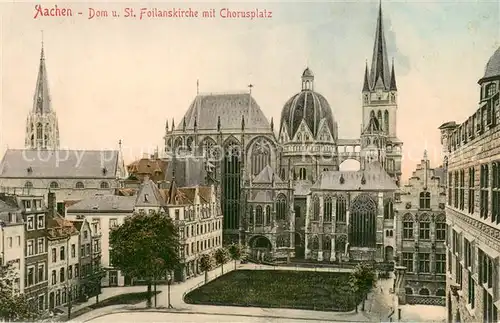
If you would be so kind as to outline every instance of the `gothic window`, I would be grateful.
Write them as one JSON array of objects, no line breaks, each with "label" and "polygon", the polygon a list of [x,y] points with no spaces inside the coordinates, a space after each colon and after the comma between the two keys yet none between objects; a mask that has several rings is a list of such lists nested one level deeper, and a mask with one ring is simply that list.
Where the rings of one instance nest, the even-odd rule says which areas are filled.
[{"label": "gothic window", "polygon": [[422,209],[430,209],[430,192],[420,192],[419,199],[419,207]]},{"label": "gothic window", "polygon": [[48,136],[46,135],[44,135],[44,142],[43,146],[46,148],[48,145]]},{"label": "gothic window", "polygon": [[265,218],[266,218],[265,223],[266,225],[270,225],[271,223],[271,208],[268,204],[266,207],[266,211]]},{"label": "gothic window", "polygon": [[54,181],[52,182],[51,182],[49,187],[52,189],[58,189],[59,187],[58,183]]},{"label": "gothic window", "polygon": [[81,182],[77,182],[75,186],[75,188],[79,189],[83,189],[84,188],[84,184]]},{"label": "gothic window", "polygon": [[37,136],[36,134],[37,139],[37,143],[41,145],[43,137],[43,125],[40,123],[38,123],[37,126]]},{"label": "gothic window", "polygon": [[318,236],[314,235],[316,236],[313,236],[310,240],[310,249],[313,250],[318,250],[319,248],[319,241]]},{"label": "gothic window", "polygon": [[329,196],[327,196],[324,200],[324,208],[323,206],[324,214],[324,222],[331,222],[332,220],[332,213],[333,209],[332,198]]},{"label": "gothic window", "polygon": [[297,136],[297,139],[299,142],[302,141],[302,135],[300,132]]},{"label": "gothic window", "polygon": [[390,220],[394,219],[394,215],[393,204],[392,200],[386,200],[384,204],[384,219],[390,219]]},{"label": "gothic window", "polygon": [[389,132],[389,114],[388,110],[385,110],[384,115],[384,129],[387,135]]},{"label": "gothic window", "polygon": [[320,204],[318,196],[314,196],[313,201],[312,218],[313,221],[319,221]]},{"label": "gothic window", "polygon": [[254,221],[252,220],[254,220],[253,207],[252,205],[249,206],[248,217],[248,221],[249,225],[253,225]]},{"label": "gothic window", "polygon": [[35,140],[34,135],[31,135],[31,141],[30,139],[31,143],[31,144],[32,149],[35,145]]},{"label": "gothic window", "polygon": [[186,147],[188,150],[192,150],[193,148],[193,141],[194,141],[192,137],[188,137],[186,141]]},{"label": "gothic window", "polygon": [[283,194],[281,194],[277,197],[276,206],[276,217],[278,221],[281,220],[286,220],[286,211],[287,207],[286,198]]},{"label": "gothic window", "polygon": [[214,158],[214,150],[213,150],[216,144],[214,140],[210,138],[205,138],[202,143],[202,147],[204,156],[207,158]]},{"label": "gothic window", "polygon": [[299,171],[299,180],[306,180],[306,169],[304,168],[300,168]]},{"label": "gothic window", "polygon": [[354,247],[375,247],[376,243],[376,215],[377,209],[376,204],[370,196],[366,195],[359,195],[352,204],[351,213],[351,224],[349,228],[350,234],[350,245]]},{"label": "gothic window", "polygon": [[413,218],[411,214],[405,214],[403,218],[403,239],[407,239],[412,240],[414,237],[414,230],[413,225],[414,223]]},{"label": "gothic window", "polygon": [[100,187],[102,189],[108,189],[109,187],[109,183],[107,182],[101,182]]},{"label": "gothic window", "polygon": [[238,229],[239,225],[240,201],[240,187],[241,183],[240,164],[240,145],[234,141],[225,146],[225,150],[223,166],[222,185],[223,203],[224,225],[224,229]]},{"label": "gothic window", "polygon": [[277,248],[287,247],[286,246],[286,241],[284,237],[282,236],[278,236],[276,242]]},{"label": "gothic window", "polygon": [[263,211],[262,206],[258,205],[256,208],[256,225],[263,225]]},{"label": "gothic window", "polygon": [[365,94],[364,97],[364,103],[367,104],[368,104],[368,94]]},{"label": "gothic window", "polygon": [[280,171],[280,176],[282,180],[286,180],[285,174],[285,170],[283,167]]},{"label": "gothic window", "polygon": [[172,140],[170,137],[167,141],[166,145],[167,147],[166,146],[166,151],[170,151],[172,148]]},{"label": "gothic window", "polygon": [[337,196],[336,207],[336,222],[346,222],[346,206],[347,208],[346,200],[344,196]]},{"label": "gothic window", "polygon": [[383,124],[382,119],[382,112],[380,110],[377,113],[377,117],[379,126],[380,128]]},{"label": "gothic window", "polygon": [[28,181],[26,181],[24,187],[28,189],[34,188],[33,187],[33,186],[32,182]]},{"label": "gothic window", "polygon": [[370,112],[370,119],[375,117],[375,113],[372,109]]},{"label": "gothic window", "polygon": [[267,141],[263,139],[259,139],[259,140],[255,142],[252,148],[251,158],[252,162],[251,166],[253,175],[258,175],[266,166],[270,164],[271,155],[271,151],[269,145]]}]

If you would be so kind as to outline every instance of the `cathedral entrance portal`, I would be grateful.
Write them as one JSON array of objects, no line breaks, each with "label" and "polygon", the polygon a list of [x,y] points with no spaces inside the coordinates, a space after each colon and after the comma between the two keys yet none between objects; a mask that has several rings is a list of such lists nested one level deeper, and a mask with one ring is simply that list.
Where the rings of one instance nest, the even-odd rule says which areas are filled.
[{"label": "cathedral entrance portal", "polygon": [[265,260],[266,257],[270,256],[272,248],[272,245],[269,239],[263,236],[258,235],[260,236],[255,236],[250,239],[249,244],[251,248],[251,253],[253,258],[259,260]]}]

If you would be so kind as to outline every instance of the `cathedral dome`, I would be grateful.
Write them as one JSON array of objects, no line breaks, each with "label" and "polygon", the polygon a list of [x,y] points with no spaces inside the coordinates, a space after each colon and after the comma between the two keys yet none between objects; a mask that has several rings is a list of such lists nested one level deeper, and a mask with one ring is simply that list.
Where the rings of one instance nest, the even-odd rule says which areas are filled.
[{"label": "cathedral dome", "polygon": [[485,68],[485,73],[483,77],[483,79],[487,78],[496,77],[500,77],[500,47],[499,47],[490,58]]},{"label": "cathedral dome", "polygon": [[313,85],[314,75],[310,69],[306,68],[302,75],[302,91],[291,97],[285,104],[282,110],[280,125],[280,134],[286,129],[289,138],[293,138],[298,130],[303,119],[315,138],[320,130],[321,121],[325,119],[326,126],[333,138],[337,138],[334,130],[335,124],[331,108],[324,96],[314,91]]}]

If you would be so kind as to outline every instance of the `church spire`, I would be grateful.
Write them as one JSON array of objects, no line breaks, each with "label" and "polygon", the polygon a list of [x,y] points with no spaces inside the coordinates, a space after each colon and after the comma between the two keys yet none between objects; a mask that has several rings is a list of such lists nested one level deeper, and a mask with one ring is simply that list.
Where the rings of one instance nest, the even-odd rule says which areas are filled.
[{"label": "church spire", "polygon": [[376,29],[375,36],[371,69],[370,74],[370,85],[372,89],[376,87],[379,88],[388,89],[390,82],[389,66],[388,62],[387,53],[386,43],[384,33],[383,24],[382,7],[380,1],[379,6],[379,10]]},{"label": "church spire", "polygon": [[364,79],[363,90],[361,91],[365,92],[369,92],[370,91],[369,80],[368,82],[369,77],[368,70],[368,64],[366,61],[365,68]]},{"label": "church spire", "polygon": [[392,91],[397,91],[396,78],[394,68],[394,59],[392,59],[392,68],[391,72],[390,89]]},{"label": "church spire", "polygon": [[37,78],[33,100],[33,106],[27,118],[25,145],[27,149],[59,149],[59,133],[57,116],[52,108],[49,90],[47,73],[46,69],[43,36],[43,31],[42,34],[42,38],[39,65]]}]

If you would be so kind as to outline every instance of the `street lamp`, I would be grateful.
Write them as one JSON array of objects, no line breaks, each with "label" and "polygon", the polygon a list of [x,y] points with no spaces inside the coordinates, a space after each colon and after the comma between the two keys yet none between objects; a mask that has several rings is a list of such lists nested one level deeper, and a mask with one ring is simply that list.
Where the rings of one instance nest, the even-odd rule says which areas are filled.
[{"label": "street lamp", "polygon": [[167,277],[168,294],[168,308],[171,309],[174,307],[171,304],[171,293],[170,288],[172,281],[172,275],[169,273],[167,273],[166,279]]}]

